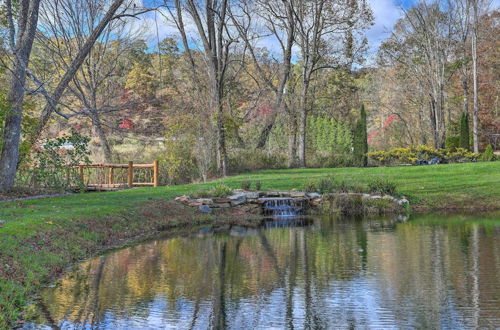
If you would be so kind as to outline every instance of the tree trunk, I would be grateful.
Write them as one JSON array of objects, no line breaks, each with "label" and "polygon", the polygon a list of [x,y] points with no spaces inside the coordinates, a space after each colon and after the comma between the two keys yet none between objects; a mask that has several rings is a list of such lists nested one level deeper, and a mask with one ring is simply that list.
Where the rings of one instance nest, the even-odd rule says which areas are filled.
[{"label": "tree trunk", "polygon": [[217,157],[218,162],[217,163],[218,171],[224,178],[227,174],[227,165],[228,161],[226,145],[225,133],[224,116],[222,100],[222,92],[221,88],[217,82],[214,82],[214,104],[217,109]]},{"label": "tree trunk", "polygon": [[296,115],[294,114],[290,114],[289,134],[288,143],[288,166],[289,168],[293,168],[297,166],[297,128],[298,128]]},{"label": "tree trunk", "polygon": [[478,83],[477,60],[477,38],[478,16],[478,6],[477,1],[473,1],[474,19],[474,27],[472,35],[472,53],[473,75],[473,149],[475,153],[479,153],[479,147],[478,124],[478,113],[479,109],[478,98]]},{"label": "tree trunk", "polygon": [[111,163],[112,159],[112,152],[106,135],[102,127],[98,114],[92,111],[91,114],[92,125],[100,141],[102,148],[105,163]]},{"label": "tree trunk", "polygon": [[[298,166],[304,168],[306,167],[306,150],[307,128],[307,111],[308,113],[307,105],[308,99],[307,101],[309,86],[309,81],[306,77],[303,82],[302,90],[301,95],[299,121],[299,130],[298,153],[299,153]],[[307,77],[308,75],[304,69],[304,76]]]},{"label": "tree trunk", "polygon": [[[19,12],[25,16],[19,18],[17,40],[14,46],[14,30],[12,22],[13,16],[8,17],[10,24],[10,36],[12,49],[14,56],[14,66],[12,70],[9,90],[8,95],[8,101],[11,107],[5,119],[4,132],[2,139],[3,143],[0,159],[0,191],[8,191],[13,187],[18,165],[23,106],[26,76],[37,24],[40,0],[34,0],[30,1],[23,1]],[[12,16],[11,3],[7,3],[7,13]]]}]

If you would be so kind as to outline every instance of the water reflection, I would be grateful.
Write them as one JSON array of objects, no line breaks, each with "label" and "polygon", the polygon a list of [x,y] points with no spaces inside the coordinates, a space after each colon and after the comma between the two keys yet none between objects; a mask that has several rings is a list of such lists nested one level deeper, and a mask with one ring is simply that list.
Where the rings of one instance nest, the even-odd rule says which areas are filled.
[{"label": "water reflection", "polygon": [[232,227],[223,232],[206,231],[194,237],[181,237],[155,241],[118,251],[83,263],[80,268],[62,279],[55,288],[44,290],[38,319],[28,327],[58,326],[64,328],[177,328],[181,329],[230,328],[396,328],[407,327],[430,328],[500,328],[500,237],[500,227],[468,222],[454,223],[431,216],[402,223],[387,220],[315,219],[309,222],[299,222],[295,228],[269,224],[270,228],[250,229]]}]

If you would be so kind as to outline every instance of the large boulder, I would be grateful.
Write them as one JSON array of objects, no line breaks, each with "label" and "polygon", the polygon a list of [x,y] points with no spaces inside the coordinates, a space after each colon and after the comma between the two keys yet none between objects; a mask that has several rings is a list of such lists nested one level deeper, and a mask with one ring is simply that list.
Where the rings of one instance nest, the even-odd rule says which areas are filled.
[{"label": "large boulder", "polygon": [[210,206],[202,204],[203,205],[199,205],[198,208],[202,213],[210,213],[208,214],[212,213],[212,208],[211,210]]},{"label": "large boulder", "polygon": [[320,194],[316,192],[309,192],[305,194],[307,195],[306,196],[312,199],[317,199],[322,197],[321,194]]},{"label": "large boulder", "polygon": [[236,206],[238,205],[245,204],[247,200],[246,194],[244,193],[238,193],[230,196],[228,198],[232,206]]},{"label": "large boulder", "polygon": [[200,198],[195,200],[197,201],[195,202],[205,205],[212,205],[214,204],[214,200],[213,200],[209,198]]},{"label": "large boulder", "polygon": [[293,198],[302,198],[306,197],[306,193],[301,191],[290,191],[289,194],[290,197]]}]

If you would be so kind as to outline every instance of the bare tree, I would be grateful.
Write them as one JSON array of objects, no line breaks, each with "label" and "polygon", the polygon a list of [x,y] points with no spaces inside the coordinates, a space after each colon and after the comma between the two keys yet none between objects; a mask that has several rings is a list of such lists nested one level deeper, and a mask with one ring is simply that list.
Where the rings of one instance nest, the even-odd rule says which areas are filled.
[{"label": "bare tree", "polygon": [[2,137],[2,147],[0,159],[0,191],[5,191],[10,190],[14,183],[19,155],[19,149],[21,134],[21,122],[23,111],[23,103],[26,90],[26,79],[30,57],[35,35],[38,19],[40,0],[23,0],[18,2],[19,6],[18,15],[14,17],[12,1],[6,0],[6,16],[8,24],[9,33],[8,40],[11,53],[13,58],[8,95],[8,101],[11,105],[11,109],[7,114],[4,127],[4,133]]},{"label": "bare tree", "polygon": [[[125,0],[112,0],[101,20],[92,30],[88,38],[83,41],[82,45],[74,55],[73,59],[52,93],[46,90],[44,84],[28,70],[29,60],[37,26],[40,6],[40,0],[23,0],[20,4],[20,10],[17,19],[17,34],[15,27],[11,0],[7,4],[7,17],[10,29],[10,35],[9,39],[14,60],[11,86],[10,99],[13,105],[12,110],[7,117],[4,129],[2,155],[0,159],[0,179],[2,191],[8,190],[13,186],[19,158],[19,152],[22,110],[22,103],[24,96],[27,91],[33,94],[39,93],[44,95],[46,99],[46,105],[42,111],[38,127],[31,140],[36,141],[54,110],[58,113],[57,106],[68,85],[73,78],[97,40],[109,22],[119,18],[130,17],[129,7],[122,8]],[[34,82],[36,86],[34,91],[28,91],[26,87],[26,76],[30,76]],[[69,9],[63,7],[60,9]],[[122,7],[121,11],[117,10]]]},{"label": "bare tree", "polygon": [[434,144],[436,148],[444,147],[446,132],[446,86],[453,73],[448,66],[456,29],[451,12],[441,10],[438,0],[431,3],[422,1],[405,13],[404,17],[397,23],[391,37],[381,46],[381,56],[396,65],[412,78],[417,80],[422,94],[426,95],[428,100],[428,117],[433,135]]},{"label": "bare tree", "polygon": [[[269,1],[261,0],[255,1],[240,1],[239,5],[231,12],[232,21],[238,32],[240,37],[244,41],[259,75],[259,77],[265,84],[275,95],[275,100],[273,108],[264,125],[260,133],[257,141],[256,148],[260,149],[264,148],[284,101],[283,95],[289,78],[291,68],[292,48],[294,44],[295,30],[294,6],[296,1],[292,0],[273,0]],[[281,52],[278,56],[278,72],[270,74],[262,67],[263,64],[259,58],[257,50],[260,38],[273,36],[278,42]]]},{"label": "bare tree", "polygon": [[[107,114],[127,109],[132,106],[133,102],[117,102],[118,97],[117,93],[121,90],[117,84],[118,66],[124,62],[122,57],[132,48],[136,33],[129,30],[126,19],[110,21],[105,28],[68,86],[66,99],[73,97],[78,101],[77,107],[74,102],[63,111],[59,113],[66,119],[78,116],[86,117],[90,119],[93,131],[98,138],[102,147],[105,162],[111,162],[112,154],[102,117]],[[42,5],[40,23],[44,31],[51,32],[38,35],[40,43],[56,68],[61,71],[67,70],[74,53],[80,49],[94,26],[98,23],[105,13],[105,8],[101,5],[103,0],[60,0],[53,2],[47,2]],[[64,107],[64,104],[60,103],[59,108]]]},{"label": "bare tree", "polygon": [[183,1],[179,0],[175,0],[173,4],[176,15],[172,15],[181,35],[186,52],[189,56],[192,67],[193,75],[196,75],[197,68],[191,52],[191,47],[188,41],[189,38],[184,25],[184,15],[186,11],[197,30],[196,39],[201,43],[207,74],[209,78],[211,93],[210,108],[216,114],[217,128],[217,166],[219,173],[224,177],[227,173],[227,161],[226,132],[224,120],[224,104],[226,75],[231,61],[231,49],[233,44],[236,40],[232,35],[229,26],[229,0],[210,0],[204,1],[189,0]]}]

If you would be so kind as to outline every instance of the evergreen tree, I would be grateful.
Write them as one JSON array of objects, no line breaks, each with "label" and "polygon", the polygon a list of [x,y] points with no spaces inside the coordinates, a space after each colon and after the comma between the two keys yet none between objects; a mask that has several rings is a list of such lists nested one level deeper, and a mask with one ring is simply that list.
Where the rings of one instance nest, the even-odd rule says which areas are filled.
[{"label": "evergreen tree", "polygon": [[360,117],[357,121],[354,131],[353,143],[354,151],[354,157],[355,161],[359,166],[363,167],[367,166],[367,154],[368,150],[367,133],[367,118],[365,109],[363,104],[360,113]]},{"label": "evergreen tree", "polygon": [[460,124],[460,126],[459,147],[469,150],[470,146],[469,125],[469,117],[468,113],[463,112],[461,117]]}]

